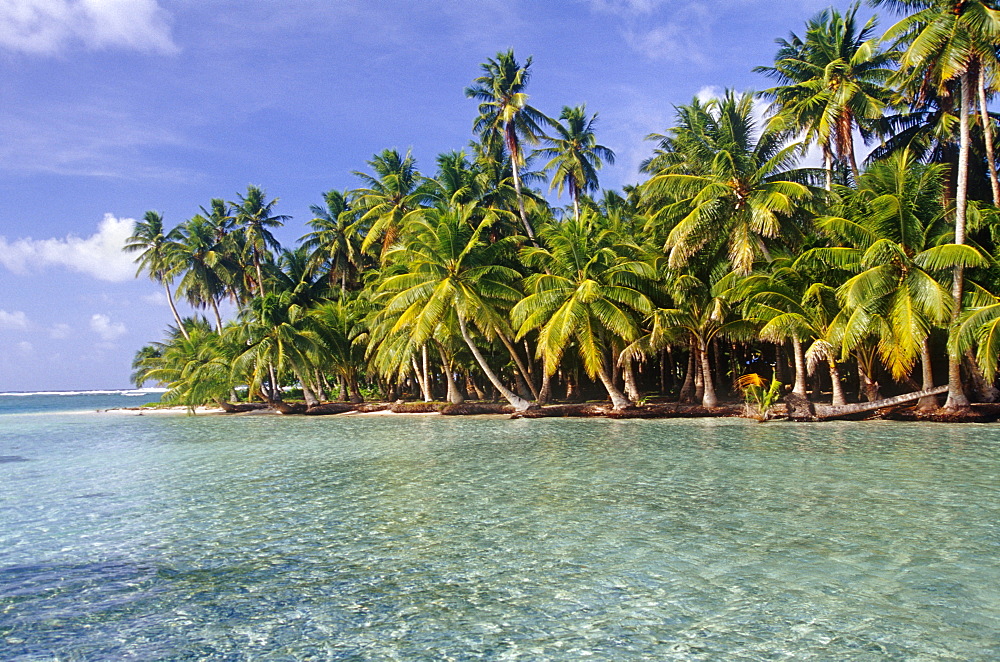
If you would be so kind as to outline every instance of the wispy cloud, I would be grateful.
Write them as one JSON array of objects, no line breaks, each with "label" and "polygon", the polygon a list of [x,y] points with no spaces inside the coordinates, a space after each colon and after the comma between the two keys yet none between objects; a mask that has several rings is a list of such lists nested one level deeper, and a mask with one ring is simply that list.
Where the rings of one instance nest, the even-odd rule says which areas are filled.
[{"label": "wispy cloud", "polygon": [[0,329],[17,330],[23,330],[28,328],[28,319],[26,315],[23,311],[13,311],[9,312],[0,308]]},{"label": "wispy cloud", "polygon": [[686,26],[673,22],[646,29],[629,29],[624,32],[625,41],[630,48],[647,59],[655,61],[663,61],[680,64],[703,64],[708,61],[699,44],[698,33],[694,33]]},{"label": "wispy cloud", "polygon": [[69,338],[72,334],[73,329],[70,325],[63,323],[56,323],[49,329],[49,337],[53,339],[64,339]]},{"label": "wispy cloud", "polygon": [[170,15],[154,0],[0,0],[0,48],[29,54],[52,55],[80,46],[89,50],[120,49],[169,54],[179,51],[171,36]]},{"label": "wispy cloud", "polygon": [[140,157],[146,149],[190,146],[184,137],[149,118],[136,117],[102,100],[85,104],[45,105],[33,108],[9,106],[0,111],[0,165],[3,169],[18,172],[140,179],[188,181],[197,175],[180,170],[153,166]]},{"label": "wispy cloud", "polygon": [[90,328],[95,333],[104,341],[109,342],[118,338],[127,333],[126,326],[122,323],[112,322],[109,316],[100,313],[92,315],[90,322]]},{"label": "wispy cloud", "polygon": [[125,254],[122,249],[128,236],[132,233],[135,221],[128,218],[120,219],[106,213],[99,225],[96,233],[84,238],[72,235],[61,238],[39,239],[23,238],[10,242],[0,235],[0,264],[17,274],[25,274],[52,266],[59,266],[89,275],[99,280],[117,282],[130,280],[135,274],[135,266],[132,256]]}]

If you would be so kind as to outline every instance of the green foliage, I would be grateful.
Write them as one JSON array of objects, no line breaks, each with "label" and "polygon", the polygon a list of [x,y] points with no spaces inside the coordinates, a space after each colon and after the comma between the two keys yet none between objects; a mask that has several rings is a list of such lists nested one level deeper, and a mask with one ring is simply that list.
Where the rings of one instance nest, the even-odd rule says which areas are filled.
[{"label": "green foliage", "polygon": [[736,386],[742,393],[746,401],[748,414],[760,421],[766,421],[770,416],[771,410],[781,397],[782,382],[775,380],[769,380],[754,373],[741,376],[737,381]]}]

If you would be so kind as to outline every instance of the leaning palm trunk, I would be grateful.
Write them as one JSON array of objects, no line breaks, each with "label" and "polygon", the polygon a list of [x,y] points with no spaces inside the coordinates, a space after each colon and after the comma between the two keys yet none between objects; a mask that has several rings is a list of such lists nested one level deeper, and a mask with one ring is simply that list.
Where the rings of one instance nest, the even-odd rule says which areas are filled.
[{"label": "leaning palm trunk", "polygon": [[478,347],[473,340],[468,330],[464,315],[458,314],[458,319],[460,330],[463,338],[483,372],[491,383],[510,404],[518,411],[524,411],[538,405],[519,396],[506,387],[489,366]]},{"label": "leaning palm trunk", "polygon": [[706,408],[712,408],[717,407],[718,403],[712,378],[707,343],[701,340],[699,350],[703,387],[702,405]]},{"label": "leaning palm trunk", "polygon": [[509,340],[503,332],[497,329],[497,334],[509,352],[517,368],[518,373],[523,380],[527,388],[530,392],[531,397],[537,400],[539,394],[520,355],[513,343]]},{"label": "leaning palm trunk", "polygon": [[993,204],[1000,207],[1000,182],[998,178],[994,150],[992,132],[992,121],[989,115],[987,103],[985,73],[981,62],[978,68],[978,84],[979,108],[983,130],[987,165],[991,185]]},{"label": "leaning palm trunk", "polygon": [[679,399],[679,403],[686,404],[693,402],[695,390],[695,374],[697,370],[696,363],[696,351],[692,345],[688,358],[688,365],[685,374],[685,378],[680,390]]},{"label": "leaning palm trunk", "polygon": [[[921,361],[922,379],[921,390],[928,390],[934,387],[934,383],[932,365],[932,358],[930,348],[929,341],[926,337],[921,344]],[[939,406],[939,401],[936,395],[927,395],[919,399],[917,403],[917,409],[924,411],[936,410]]]},{"label": "leaning palm trunk", "polygon": [[302,388],[303,394],[303,398],[307,407],[312,407],[318,405],[319,402],[309,385],[308,381],[304,378],[304,373],[296,367],[293,367],[293,371]]},{"label": "leaning palm trunk", "polygon": [[598,372],[598,376],[606,390],[611,400],[613,409],[618,410],[626,409],[632,406],[632,401],[615,386],[613,379],[606,367],[604,361],[601,361]]},{"label": "leaning palm trunk", "polygon": [[[965,240],[970,137],[969,124],[970,89],[968,71],[961,76],[960,132],[960,146],[956,193],[955,232],[955,244],[964,244]],[[961,356],[949,351],[948,392],[944,409],[954,410],[966,408],[970,405],[961,380]],[[959,264],[953,268],[953,285],[952,292],[954,303],[952,315],[952,327],[956,324],[962,308],[964,277],[963,267]]]},{"label": "leaning palm trunk", "polygon": [[217,302],[214,296],[209,299],[211,304],[216,322],[216,328],[217,332],[221,334],[223,329],[223,325]]},{"label": "leaning palm trunk", "polygon": [[189,335],[177,311],[169,285],[166,281],[163,281],[168,303],[179,330],[185,340],[190,340]]}]

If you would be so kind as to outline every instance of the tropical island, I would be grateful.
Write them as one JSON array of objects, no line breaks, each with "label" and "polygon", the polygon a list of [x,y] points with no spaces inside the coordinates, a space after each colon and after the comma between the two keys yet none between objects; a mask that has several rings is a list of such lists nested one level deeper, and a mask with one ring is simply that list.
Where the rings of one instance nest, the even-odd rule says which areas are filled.
[{"label": "tropical island", "polygon": [[[995,384],[1000,347],[1000,192],[995,155],[996,116],[987,106],[999,83],[1000,12],[985,2],[873,2],[901,12],[884,33],[858,18],[859,5],[823,11],[779,44],[773,63],[755,68],[771,85],[758,94],[731,91],[676,106],[675,125],[654,136],[641,181],[620,191],[601,190],[598,171],[616,155],[597,138],[597,114],[582,106],[565,106],[554,118],[529,103],[532,58],[519,60],[511,49],[488,59],[464,93],[478,106],[468,147],[439,155],[431,175],[422,173],[411,154],[385,148],[357,172],[358,189],[326,191],[297,247],[280,247],[271,230],[289,220],[260,186],[250,186],[233,201],[216,198],[174,228],[158,212],[147,212],[126,245],[145,274],[163,286],[175,320],[163,340],[142,347],[134,359],[134,383],[166,386],[165,402],[193,407],[214,402],[231,411],[264,403],[287,413],[338,413],[370,401],[418,401],[411,410],[446,404],[454,414],[509,410],[524,415],[677,413],[686,404],[705,414],[734,414],[722,400],[748,398],[750,413],[764,419],[783,394],[791,417],[817,418],[905,404],[909,416],[961,421],[1000,417],[1000,410],[975,405],[1000,401]],[[173,298],[181,297],[206,315],[182,319]],[[558,208],[544,195],[567,192],[572,204]],[[219,311],[225,301],[236,310],[228,323]],[[288,402],[287,387],[301,391],[301,402]],[[597,397],[610,404],[567,406]],[[874,148],[862,160],[860,141]]]}]

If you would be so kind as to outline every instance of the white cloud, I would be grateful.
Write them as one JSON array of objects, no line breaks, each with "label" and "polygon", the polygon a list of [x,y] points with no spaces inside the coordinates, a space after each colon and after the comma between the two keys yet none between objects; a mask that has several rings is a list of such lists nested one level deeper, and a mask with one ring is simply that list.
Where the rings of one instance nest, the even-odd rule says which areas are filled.
[{"label": "white cloud", "polygon": [[93,314],[90,320],[90,329],[105,341],[112,341],[128,332],[124,324],[112,322],[109,316],[102,314]]},{"label": "white cloud", "polygon": [[72,327],[64,323],[57,323],[50,328],[49,333],[49,337],[53,339],[67,339],[72,333]]},{"label": "white cloud", "polygon": [[0,0],[0,47],[15,51],[36,54],[55,54],[77,45],[93,50],[120,48],[147,52],[174,53],[179,51],[170,34],[170,15],[154,0]]},{"label": "white cloud", "polygon": [[29,355],[33,353],[34,347],[31,342],[23,341],[18,343],[17,343],[16,347],[19,352],[24,355]]},{"label": "white cloud", "polygon": [[28,320],[26,314],[22,311],[15,311],[9,312],[0,308],[0,329],[24,330],[28,328]]},{"label": "white cloud", "polygon": [[40,239],[23,238],[10,242],[0,235],[0,264],[15,273],[24,274],[51,265],[62,266],[91,276],[100,280],[117,282],[129,280],[135,276],[134,256],[128,255],[122,250],[126,240],[132,233],[135,221],[127,218],[119,219],[106,213],[95,234],[85,238],[70,234],[64,238]]}]

